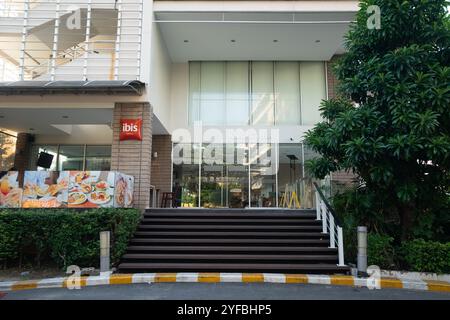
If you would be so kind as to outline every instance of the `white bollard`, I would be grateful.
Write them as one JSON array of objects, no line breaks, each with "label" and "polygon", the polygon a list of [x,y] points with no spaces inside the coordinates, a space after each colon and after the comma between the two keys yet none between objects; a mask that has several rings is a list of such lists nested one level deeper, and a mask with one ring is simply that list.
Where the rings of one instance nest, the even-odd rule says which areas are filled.
[{"label": "white bollard", "polygon": [[103,231],[101,232],[100,233],[100,271],[101,273],[110,271],[110,232],[108,231]]},{"label": "white bollard", "polygon": [[357,266],[358,272],[365,273],[367,272],[367,227],[363,226],[358,226],[357,229],[358,252],[357,257]]}]

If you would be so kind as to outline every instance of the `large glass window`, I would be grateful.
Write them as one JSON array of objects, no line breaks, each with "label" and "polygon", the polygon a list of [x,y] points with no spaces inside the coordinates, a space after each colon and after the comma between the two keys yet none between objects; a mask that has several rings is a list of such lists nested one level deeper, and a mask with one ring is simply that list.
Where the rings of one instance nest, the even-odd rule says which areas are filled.
[{"label": "large glass window", "polygon": [[196,121],[202,121],[204,125],[244,125],[248,124],[261,125],[312,125],[321,120],[319,109],[320,101],[326,98],[325,71],[323,62],[262,61],[250,62],[191,62],[189,76],[189,121],[191,125]]},{"label": "large glass window", "polygon": [[104,146],[99,146],[87,145],[86,148],[86,154],[85,158],[86,168],[89,170],[93,170],[106,171],[110,170],[111,162],[111,146],[108,145]]},{"label": "large glass window", "polygon": [[84,145],[69,145],[67,146],[60,146],[59,150],[58,163],[58,171],[73,170],[83,170],[84,162]]},{"label": "large glass window", "polygon": [[287,144],[248,143],[242,144],[217,144],[213,143],[193,144],[181,144],[174,144],[173,153],[174,162],[173,167],[174,190],[181,190],[181,207],[225,207],[236,208],[287,207],[286,199],[296,198],[296,203],[290,203],[303,208],[313,208],[313,178],[305,170],[305,160],[315,156],[305,145],[295,143]]},{"label": "large glass window", "polygon": [[30,170],[45,170],[45,169],[37,167],[36,163],[40,152],[45,152],[53,155],[53,161],[49,170],[53,171],[60,170],[93,170],[106,171],[110,170],[111,158],[111,145],[33,145],[29,166]]}]

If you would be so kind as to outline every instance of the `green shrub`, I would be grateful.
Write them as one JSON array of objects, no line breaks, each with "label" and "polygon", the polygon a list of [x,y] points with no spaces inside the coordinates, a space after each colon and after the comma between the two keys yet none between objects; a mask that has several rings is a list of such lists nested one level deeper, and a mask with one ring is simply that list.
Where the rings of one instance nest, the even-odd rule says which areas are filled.
[{"label": "green shrub", "polygon": [[367,245],[368,265],[376,265],[382,268],[386,268],[391,269],[394,265],[394,248],[392,244],[394,239],[391,237],[385,235],[373,233],[368,233]]},{"label": "green shrub", "polygon": [[413,271],[443,273],[450,273],[450,242],[442,243],[431,241],[426,241],[422,239],[417,239],[403,243],[400,249],[402,260],[406,265],[407,269]]},{"label": "green shrub", "polygon": [[111,231],[111,259],[113,263],[117,262],[125,250],[129,240],[135,230],[140,219],[140,213],[137,209],[101,208],[97,209],[80,210],[66,209],[0,209],[0,261],[5,265],[20,265],[24,261],[30,262],[38,267],[42,261],[51,261],[60,267],[66,267],[73,264],[81,266],[98,266],[100,245],[99,244],[99,231]]}]

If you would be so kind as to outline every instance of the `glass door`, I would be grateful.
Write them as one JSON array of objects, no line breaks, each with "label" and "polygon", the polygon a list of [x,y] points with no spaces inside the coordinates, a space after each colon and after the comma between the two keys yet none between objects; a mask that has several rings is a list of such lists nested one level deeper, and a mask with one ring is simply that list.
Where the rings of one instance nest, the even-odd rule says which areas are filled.
[{"label": "glass door", "polygon": [[202,207],[209,208],[226,207],[226,199],[225,192],[226,194],[225,181],[225,170],[223,162],[223,154],[224,144],[214,144],[212,143],[208,144],[204,143],[202,146],[202,160],[200,176],[201,182],[201,189],[200,206]]},{"label": "glass door", "polygon": [[261,143],[250,145],[250,184],[251,208],[270,207],[277,207],[277,158],[276,145]]},{"label": "glass door", "polygon": [[231,208],[244,208],[249,206],[249,176],[248,153],[248,148],[247,144],[227,144],[226,147],[226,173],[227,199],[227,206]]}]

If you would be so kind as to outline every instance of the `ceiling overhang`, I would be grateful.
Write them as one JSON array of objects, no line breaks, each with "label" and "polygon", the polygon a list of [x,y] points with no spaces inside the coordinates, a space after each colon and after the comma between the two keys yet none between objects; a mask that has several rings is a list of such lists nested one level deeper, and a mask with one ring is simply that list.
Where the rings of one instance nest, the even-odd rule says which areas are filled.
[{"label": "ceiling overhang", "polygon": [[344,50],[343,46],[345,34],[348,30],[350,24],[355,18],[356,11],[318,12],[211,12],[192,12],[159,11],[155,10],[155,21],[158,25],[170,56],[173,62],[183,62],[195,60],[290,60],[321,61],[328,60],[335,54],[342,54]]}]

